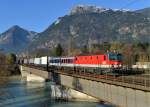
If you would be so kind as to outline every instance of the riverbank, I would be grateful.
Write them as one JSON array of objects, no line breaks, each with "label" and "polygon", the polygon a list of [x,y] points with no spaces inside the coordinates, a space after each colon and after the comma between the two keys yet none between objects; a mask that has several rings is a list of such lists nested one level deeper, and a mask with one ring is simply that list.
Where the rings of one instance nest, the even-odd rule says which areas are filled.
[{"label": "riverbank", "polygon": [[11,76],[0,76],[0,85],[3,85],[9,81],[14,80],[20,80],[22,78],[21,75],[13,75]]},{"label": "riverbank", "polygon": [[20,70],[18,64],[2,64],[4,65],[0,65],[0,77],[5,77],[10,76],[19,75],[20,74]]}]

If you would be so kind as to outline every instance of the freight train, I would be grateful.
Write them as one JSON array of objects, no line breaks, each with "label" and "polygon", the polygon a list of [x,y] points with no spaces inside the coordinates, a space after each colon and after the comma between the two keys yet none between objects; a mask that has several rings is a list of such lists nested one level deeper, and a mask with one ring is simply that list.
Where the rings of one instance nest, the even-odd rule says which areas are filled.
[{"label": "freight train", "polygon": [[122,67],[122,55],[118,53],[107,53],[105,54],[92,55],[82,56],[65,57],[55,57],[45,56],[37,58],[24,58],[21,62],[21,63],[26,64],[38,66],[45,66],[54,67],[58,69],[62,69],[77,70],[83,70],[83,69],[87,71],[94,72],[96,71],[97,72],[100,70],[113,69],[117,69]]}]

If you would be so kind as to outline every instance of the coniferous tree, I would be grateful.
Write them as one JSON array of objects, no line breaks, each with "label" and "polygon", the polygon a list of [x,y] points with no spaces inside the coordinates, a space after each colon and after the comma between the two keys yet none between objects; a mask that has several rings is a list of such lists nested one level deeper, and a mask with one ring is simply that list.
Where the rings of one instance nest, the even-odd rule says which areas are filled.
[{"label": "coniferous tree", "polygon": [[63,48],[62,48],[61,44],[57,44],[55,51],[55,56],[62,56],[63,52]]},{"label": "coniferous tree", "polygon": [[12,53],[11,53],[7,55],[7,60],[8,64],[15,64],[16,62],[16,55]]}]

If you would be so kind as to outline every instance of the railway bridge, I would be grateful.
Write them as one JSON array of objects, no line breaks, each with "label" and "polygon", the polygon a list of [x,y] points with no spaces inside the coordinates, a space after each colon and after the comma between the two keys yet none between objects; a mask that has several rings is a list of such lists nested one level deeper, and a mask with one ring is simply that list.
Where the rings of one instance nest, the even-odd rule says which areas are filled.
[{"label": "railway bridge", "polygon": [[97,100],[111,103],[120,107],[150,107],[150,75],[135,75],[137,76],[132,75],[130,76],[126,75],[119,76],[99,75],[92,74],[88,73],[71,71],[67,70],[56,70],[49,68],[49,69],[41,67],[30,66],[24,65],[20,65],[20,68],[22,76],[26,77],[28,81],[32,80],[39,81],[44,81],[48,79],[54,81],[55,83],[68,88],[72,89],[93,97]]}]

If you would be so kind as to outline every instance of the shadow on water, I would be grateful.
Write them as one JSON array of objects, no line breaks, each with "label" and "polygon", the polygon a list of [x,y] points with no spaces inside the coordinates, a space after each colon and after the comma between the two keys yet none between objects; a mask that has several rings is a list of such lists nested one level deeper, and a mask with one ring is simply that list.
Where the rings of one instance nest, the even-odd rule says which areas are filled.
[{"label": "shadow on water", "polygon": [[33,82],[27,83],[25,81],[19,80],[11,80],[13,81],[8,81],[3,87],[1,84],[0,91],[0,107],[111,107],[113,106],[109,106],[101,105],[96,103],[80,102],[71,102],[57,101],[51,98],[51,89],[50,87],[52,83],[51,82],[43,83],[37,83]]}]

